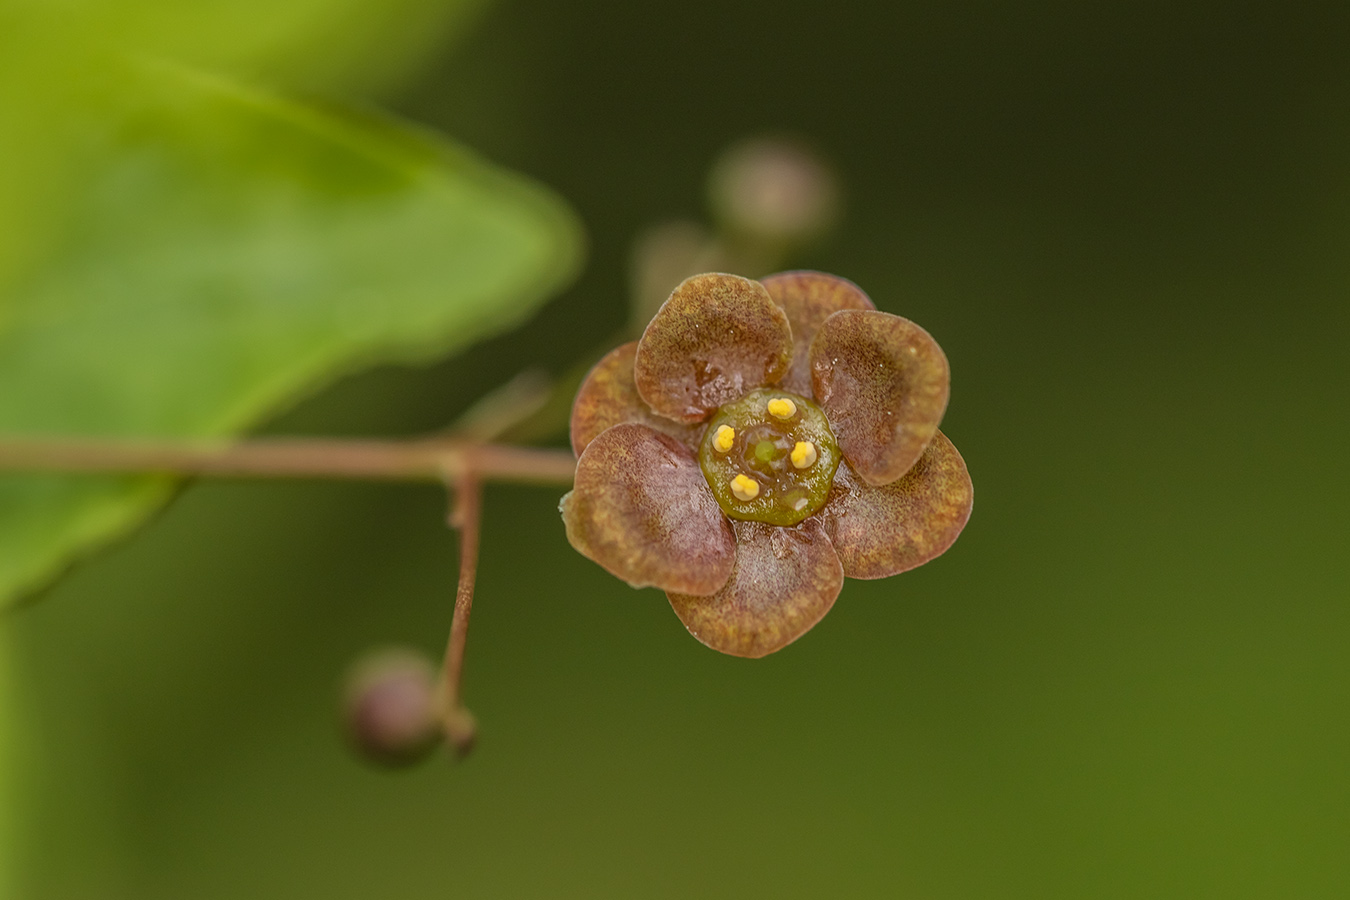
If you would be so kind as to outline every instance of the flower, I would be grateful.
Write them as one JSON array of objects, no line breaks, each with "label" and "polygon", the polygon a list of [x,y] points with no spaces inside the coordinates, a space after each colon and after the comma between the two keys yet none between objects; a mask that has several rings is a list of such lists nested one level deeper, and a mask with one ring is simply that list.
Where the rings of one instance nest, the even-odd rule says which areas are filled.
[{"label": "flower", "polygon": [[817,272],[786,272],[755,281],[728,274],[700,274],[680,283],[637,341],[619,346],[596,364],[579,390],[571,418],[571,442],[578,459],[574,488],[560,503],[569,541],[579,552],[635,587],[660,587],[691,634],[709,647],[735,656],[760,657],[784,647],[813,627],[831,609],[845,578],[876,579],[907,571],[947,551],[970,515],[973,492],[965,462],[938,427],[949,397],[947,358],[928,332],[904,318],[877,311],[867,295],[848,280]]}]

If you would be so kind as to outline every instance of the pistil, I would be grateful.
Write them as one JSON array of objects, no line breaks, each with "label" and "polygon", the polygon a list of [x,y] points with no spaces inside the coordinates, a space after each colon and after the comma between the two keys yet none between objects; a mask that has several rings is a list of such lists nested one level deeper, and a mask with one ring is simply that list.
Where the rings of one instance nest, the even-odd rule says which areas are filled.
[{"label": "pistil", "polygon": [[827,499],[841,454],[822,410],[809,399],[777,390],[763,388],[722,407],[710,422],[699,454],[701,467],[723,511],[732,518],[759,521],[777,525],[794,525],[821,509]]}]

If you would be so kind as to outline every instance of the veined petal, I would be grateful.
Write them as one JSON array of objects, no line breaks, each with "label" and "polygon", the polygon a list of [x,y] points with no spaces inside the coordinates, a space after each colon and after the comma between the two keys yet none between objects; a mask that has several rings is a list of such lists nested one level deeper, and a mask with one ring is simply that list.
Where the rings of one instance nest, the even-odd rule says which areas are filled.
[{"label": "veined petal", "polygon": [[572,448],[578,457],[595,437],[612,426],[629,422],[643,424],[670,435],[695,450],[701,435],[701,429],[681,424],[654,413],[638,394],[633,375],[637,342],[629,342],[614,349],[594,366],[579,389],[572,408],[570,431]]},{"label": "veined petal", "polygon": [[912,569],[942,554],[952,545],[970,518],[974,490],[964,460],[949,440],[939,430],[918,461],[901,479],[883,486],[871,486],[851,472],[847,464],[840,466],[835,475],[835,486],[822,515],[847,577],[862,579],[882,578]]},{"label": "veined petal", "polygon": [[690,277],[680,284],[652,319],[638,344],[635,361],[635,384],[640,395],[657,413],[681,423],[702,422],[713,410],[755,388],[778,382],[787,370],[792,354],[791,332],[786,315],[759,282],[728,274],[707,274]]},{"label": "veined petal", "polygon": [[844,575],[840,560],[818,519],[813,517],[794,527],[779,527],[751,521],[734,521],[737,543],[735,570],[724,587],[710,597],[668,592],[671,606],[693,636],[710,648],[735,656],[757,658],[779,650],[811,629],[831,608],[842,586]]},{"label": "veined petal", "polygon": [[949,397],[950,373],[946,356],[928,332],[907,319],[877,311],[842,310],[828,317],[817,333],[809,350],[815,396],[825,411],[846,460],[863,480],[874,485],[888,484],[906,473],[917,461],[937,431]]},{"label": "veined petal", "polygon": [[655,586],[665,590],[708,594],[722,588],[735,564],[735,537],[690,450],[675,439],[640,424],[620,424],[608,429],[591,441],[579,458],[573,490],[564,496],[560,507],[569,541],[575,549],[634,587]]},{"label": "veined petal", "polygon": [[844,309],[874,310],[875,306],[867,295],[851,281],[829,274],[811,271],[792,271],[771,275],[761,280],[771,297],[786,313],[792,333],[794,346],[792,362],[781,384],[786,389],[805,396],[813,396],[809,351],[813,338],[826,319],[834,313]]}]

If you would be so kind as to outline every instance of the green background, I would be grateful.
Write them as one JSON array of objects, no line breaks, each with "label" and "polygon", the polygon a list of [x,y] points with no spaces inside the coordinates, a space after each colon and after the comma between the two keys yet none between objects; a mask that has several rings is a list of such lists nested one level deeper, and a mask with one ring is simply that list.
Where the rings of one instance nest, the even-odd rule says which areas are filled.
[{"label": "green background", "polygon": [[719,148],[766,128],[806,135],[838,165],[850,192],[844,228],[800,263],[853,278],[884,308],[924,324],[947,350],[955,378],[944,429],[966,456],[977,490],[972,523],[947,556],[894,580],[848,583],[834,611],[801,642],[761,662],[725,658],[690,640],[658,591],[634,592],[568,548],[556,512],[557,490],[490,488],[465,691],[483,729],[475,757],[394,774],[369,769],[347,754],[336,729],[337,683],[348,660],[372,643],[407,642],[437,652],[450,619],[455,552],[436,490],[391,486],[199,484],[135,539],[87,563],[10,620],[17,776],[7,787],[18,840],[17,896],[26,898],[719,897],[1335,897],[1350,894],[1350,510],[1347,335],[1350,284],[1350,20],[1335,4],[1189,3],[720,4],[500,4],[391,103],[558,189],[578,208],[592,235],[592,261],[577,285],[524,329],[430,369],[388,368],[348,380],[271,424],[272,433],[406,434],[441,426],[483,392],[537,361],[560,370],[625,320],[625,254],[637,228],[665,217],[700,213],[703,174]]}]

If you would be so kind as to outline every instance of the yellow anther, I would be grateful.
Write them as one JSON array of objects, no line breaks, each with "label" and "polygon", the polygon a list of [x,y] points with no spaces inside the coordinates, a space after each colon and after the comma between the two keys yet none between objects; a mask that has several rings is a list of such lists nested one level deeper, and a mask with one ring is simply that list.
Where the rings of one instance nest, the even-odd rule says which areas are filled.
[{"label": "yellow anther", "polygon": [[790,456],[792,463],[797,469],[804,469],[813,465],[818,460],[818,450],[812,442],[800,441],[795,444]]},{"label": "yellow anther", "polygon": [[713,439],[713,446],[716,451],[723,453],[727,452],[732,448],[735,435],[735,429],[726,425],[720,425],[714,434]]},{"label": "yellow anther", "polygon": [[792,418],[796,414],[797,410],[796,404],[790,399],[786,398],[775,398],[767,401],[767,410],[769,414],[781,420],[787,420]]},{"label": "yellow anther", "polygon": [[741,474],[732,479],[730,486],[733,494],[738,500],[749,501],[758,496],[760,488],[759,483],[745,475]]}]

